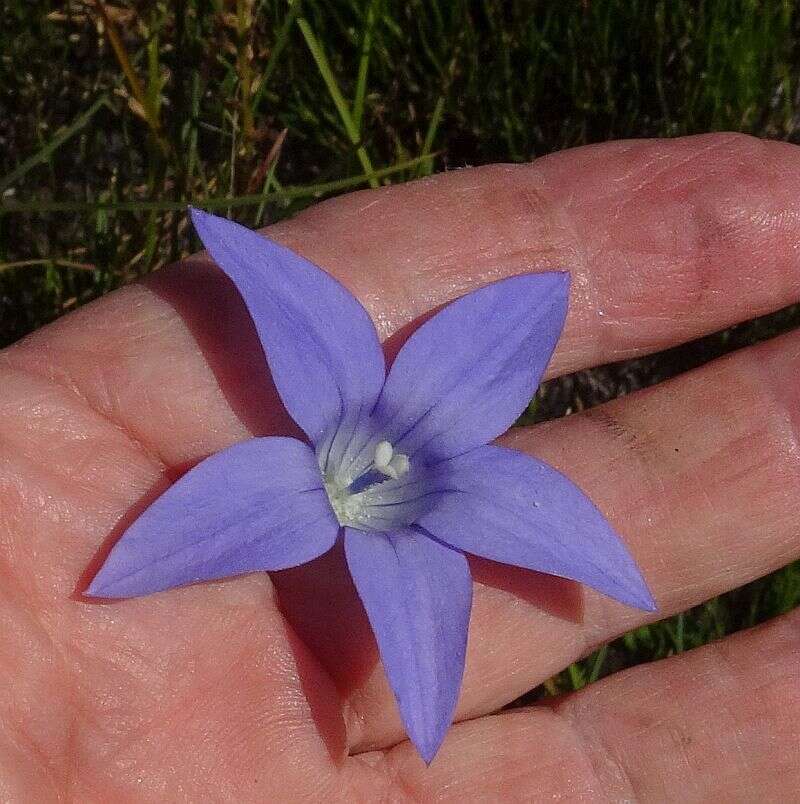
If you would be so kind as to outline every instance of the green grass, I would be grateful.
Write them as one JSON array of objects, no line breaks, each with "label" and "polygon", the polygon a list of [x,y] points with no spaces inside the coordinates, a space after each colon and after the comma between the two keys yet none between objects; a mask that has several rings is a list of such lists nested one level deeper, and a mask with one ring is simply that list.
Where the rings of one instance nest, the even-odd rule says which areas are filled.
[{"label": "green grass", "polygon": [[[299,0],[178,0],[107,6],[111,35],[91,3],[73,2],[6,0],[0,32],[0,345],[9,344],[33,328],[86,301],[189,252],[194,247],[181,210],[186,202],[202,200],[252,226],[280,219],[323,197],[351,188],[403,181],[450,167],[499,161],[521,161],[565,147],[621,137],[671,135],[725,129],[796,140],[798,120],[799,15],[791,2],[776,0],[597,0],[559,3],[444,0]],[[787,610],[800,603],[800,569],[795,565],[671,620],[636,631],[547,683],[547,691],[572,689],[617,668],[680,652]],[[528,418],[541,419],[642,386],[798,323],[796,309],[627,366],[586,372],[544,388]]]}]

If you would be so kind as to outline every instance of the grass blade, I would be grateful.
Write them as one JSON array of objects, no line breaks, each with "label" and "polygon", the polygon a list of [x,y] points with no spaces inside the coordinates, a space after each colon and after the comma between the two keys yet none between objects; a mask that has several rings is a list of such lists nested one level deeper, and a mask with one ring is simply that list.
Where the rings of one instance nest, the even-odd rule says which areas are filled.
[{"label": "grass blade", "polygon": [[371,0],[367,12],[362,42],[356,88],[353,105],[353,119],[356,130],[360,133],[362,129],[363,116],[368,72],[373,30],[375,25],[378,0]]},{"label": "grass blade", "polygon": [[282,24],[270,53],[269,59],[259,81],[258,87],[254,96],[252,106],[253,110],[257,110],[281,55],[289,39],[289,34],[300,11],[302,3],[298,0],[289,6],[288,13]]},{"label": "grass blade", "polygon": [[438,98],[438,99],[427,130],[420,156],[423,160],[417,170],[417,175],[421,177],[429,175],[433,172],[433,158],[431,154],[433,144],[437,131],[442,119],[445,103],[444,94]]},{"label": "grass blade", "polygon": [[60,130],[53,139],[38,151],[5,176],[0,179],[0,194],[2,192],[22,178],[33,168],[40,164],[47,162],[52,154],[73,136],[84,128],[91,120],[101,107],[112,108],[107,95],[103,95],[94,102],[91,107],[80,115],[68,126]]},{"label": "grass blade", "polygon": [[16,261],[12,262],[0,263],[0,272],[3,272],[15,269],[29,267],[62,267],[64,268],[91,272],[97,270],[96,266],[92,264],[77,262],[71,260],[55,258],[41,258]]},{"label": "grass blade", "polygon": [[360,144],[360,132],[356,125],[347,103],[337,83],[330,65],[323,49],[305,18],[299,17],[297,22],[341,119],[348,137],[356,149],[356,154],[368,179],[370,186],[374,188],[379,186],[379,182],[364,146]]},{"label": "grass blade", "polygon": [[151,96],[143,87],[131,63],[124,45],[118,34],[102,0],[95,0],[94,4],[102,20],[106,35],[129,85],[132,95],[143,111],[154,138],[162,152],[167,156],[170,151],[169,144],[163,133],[157,108],[153,107]]},{"label": "grass blade", "polygon": [[[351,188],[369,182],[371,177],[377,180],[418,167],[422,160],[421,156],[372,172],[371,176],[364,174],[318,184],[287,186],[279,191],[211,199],[193,202],[209,210],[253,206],[263,203],[276,202],[307,198],[315,198]],[[181,201],[129,201],[89,203],[83,202],[16,202],[5,200],[0,207],[0,216],[7,214],[82,213],[100,210],[114,212],[179,211],[186,208],[187,204]]]}]

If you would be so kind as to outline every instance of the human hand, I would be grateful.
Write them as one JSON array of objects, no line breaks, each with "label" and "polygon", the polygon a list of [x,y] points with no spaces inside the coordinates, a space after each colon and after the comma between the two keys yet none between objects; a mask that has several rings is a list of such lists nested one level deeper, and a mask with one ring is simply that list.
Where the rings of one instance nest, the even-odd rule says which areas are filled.
[{"label": "human hand", "polygon": [[[241,300],[216,269],[200,256],[101,300],[4,351],[0,536],[3,540],[3,732],[0,736],[0,791],[4,800],[241,800],[566,799],[735,800],[750,792],[779,799],[800,785],[797,666],[800,650],[796,615],[668,661],[619,674],[573,695],[529,709],[491,713],[599,644],[652,617],[555,578],[474,561],[476,584],[467,663],[457,723],[428,770],[406,741],[366,623],[338,550],[295,571],[247,576],[117,603],[89,604],[79,594],[117,536],[166,485],[203,457],[251,435],[285,432],[290,426],[273,394],[264,389],[264,357]],[[796,199],[800,157],[793,146],[721,135],[680,140],[615,143],[558,154],[530,165],[468,170],[327,202],[269,232],[338,277],[365,303],[385,337],[434,307],[493,279],[522,271],[567,268],[573,275],[569,320],[550,368],[550,376],[666,347],[800,300],[800,204]],[[800,336],[793,333],[720,360],[655,388],[557,422],[511,431],[502,442],[547,460],[579,483],[625,537],[665,616],[747,581],[799,557],[797,413]]]}]

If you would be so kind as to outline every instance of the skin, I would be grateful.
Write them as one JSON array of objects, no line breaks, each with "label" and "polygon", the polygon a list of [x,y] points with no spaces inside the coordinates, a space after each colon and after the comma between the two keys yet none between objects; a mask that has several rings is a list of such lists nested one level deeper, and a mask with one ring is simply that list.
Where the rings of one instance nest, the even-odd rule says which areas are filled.
[{"label": "skin", "polygon": [[[672,659],[634,668],[551,703],[497,714],[500,707],[601,643],[636,625],[686,608],[800,557],[799,333],[734,353],[670,381],[587,412],[508,435],[502,442],[546,459],[581,485],[617,527],[638,560],[661,609],[647,616],[571,583],[478,561],[466,673],[457,719],[433,765],[426,769],[404,737],[373,643],[338,550],[299,570],[245,576],[115,603],[89,602],[79,594],[126,525],[170,482],[205,456],[249,435],[291,431],[266,380],[264,359],[242,304],[226,279],[201,256],[102,299],[41,330],[0,354],[0,667],[0,798],[5,801],[289,801],[788,800],[800,789],[800,682],[800,612]],[[662,141],[621,142],[564,152],[527,165],[461,170],[406,185],[352,194],[320,205],[267,231],[337,276],[365,303],[384,337],[395,335],[432,308],[493,279],[525,271],[568,268],[574,277],[569,318],[549,371],[551,376],[667,347],[800,300],[800,153],[795,146],[729,134]]]}]

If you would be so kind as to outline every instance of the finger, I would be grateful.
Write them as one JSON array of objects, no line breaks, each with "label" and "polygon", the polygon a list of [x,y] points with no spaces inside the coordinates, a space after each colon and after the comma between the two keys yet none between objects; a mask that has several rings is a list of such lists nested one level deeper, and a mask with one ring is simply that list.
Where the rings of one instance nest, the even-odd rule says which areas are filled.
[{"label": "finger", "polygon": [[624,801],[736,801],[793,799],[800,783],[797,747],[800,742],[800,685],[796,677],[800,653],[800,612],[674,658],[623,672],[549,705],[507,712],[454,726],[430,769],[425,767],[406,742],[382,756],[364,756],[378,778],[388,779],[417,800]]},{"label": "finger", "polygon": [[[465,675],[457,718],[466,718],[496,710],[605,641],[644,622],[682,610],[763,575],[800,556],[798,484],[800,480],[798,435],[800,388],[800,333],[793,333],[768,343],[741,351],[667,383],[586,412],[537,427],[513,430],[503,442],[546,459],[582,487],[622,534],[648,581],[660,610],[653,616],[625,607],[589,590],[498,565],[478,565]],[[333,645],[352,642],[354,614],[349,617],[350,638],[325,609],[335,611],[333,592],[309,582],[302,603],[299,590],[281,589],[296,605],[296,611],[312,611],[301,628],[346,687],[350,684],[352,737],[359,748],[389,746],[403,735],[381,669],[370,664],[368,677],[353,683],[355,659],[338,663]]]},{"label": "finger", "polygon": [[[669,140],[617,143],[564,152],[525,166],[501,166],[453,172],[405,185],[354,194],[322,204],[268,231],[338,276],[367,306],[385,336],[433,307],[490,280],[525,271],[567,268],[573,277],[569,319],[550,371],[557,373],[658,349],[778,308],[800,297],[800,274],[794,269],[800,226],[800,158],[795,146],[729,134]],[[25,341],[12,352],[18,365],[61,378],[168,463],[181,463],[225,446],[250,431],[270,432],[285,424],[262,384],[264,358],[242,304],[219,274],[199,261],[153,278],[147,287],[133,286],[77,313]]]}]

